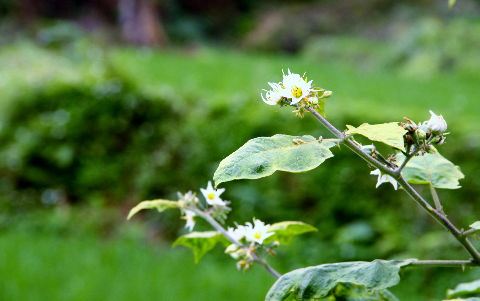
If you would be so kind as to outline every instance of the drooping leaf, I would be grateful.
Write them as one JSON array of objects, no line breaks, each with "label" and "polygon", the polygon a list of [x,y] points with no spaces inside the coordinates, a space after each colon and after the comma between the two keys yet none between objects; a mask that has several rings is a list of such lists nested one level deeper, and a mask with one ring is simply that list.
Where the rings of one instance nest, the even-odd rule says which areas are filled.
[{"label": "drooping leaf", "polygon": [[146,209],[152,209],[156,208],[159,212],[163,212],[167,209],[178,208],[178,202],[174,201],[159,199],[157,200],[143,201],[133,208],[130,211],[128,215],[127,220],[131,219],[130,218],[141,210]]},{"label": "drooping leaf", "polygon": [[[426,153],[426,154],[413,157],[407,164],[402,171],[402,175],[407,182],[414,184],[430,184],[430,178],[432,183],[435,188],[454,189],[460,188],[459,184],[459,180],[465,178],[459,167],[454,165],[453,163],[446,159],[437,152],[433,154]],[[400,164],[405,160],[405,156],[402,154],[397,154],[397,163]]]},{"label": "drooping leaf", "polygon": [[480,221],[477,221],[475,222],[469,226],[472,228],[475,229],[480,229]]},{"label": "drooping leaf", "polygon": [[350,283],[361,286],[363,285],[368,292],[377,291],[382,291],[389,287],[396,285],[400,280],[399,272],[401,267],[406,266],[417,259],[409,259],[407,260],[394,260],[390,261],[378,260],[371,262],[351,262],[327,264],[295,270],[284,275],[276,281],[267,294],[266,301],[281,301],[293,295],[297,301],[312,301],[324,297],[339,283]]},{"label": "drooping leaf", "polygon": [[214,175],[215,187],[221,183],[237,179],[255,179],[268,176],[272,174],[277,170],[292,172],[304,172],[315,168],[333,155],[329,149],[336,144],[326,141],[320,142],[312,136],[301,136],[275,135],[271,137],[262,137],[249,140],[246,144],[220,162],[219,166]]},{"label": "drooping leaf", "polygon": [[447,292],[447,296],[448,298],[459,297],[465,297],[474,294],[480,293],[480,280],[476,280],[476,281],[465,283],[458,284],[454,289],[448,289]]},{"label": "drooping leaf", "polygon": [[371,140],[381,142],[386,144],[392,147],[405,151],[404,145],[404,141],[403,136],[407,132],[403,127],[399,126],[397,122],[393,122],[389,123],[379,124],[372,125],[365,123],[356,128],[347,124],[348,131],[346,133],[347,135],[352,134],[359,134],[366,137]]},{"label": "drooping leaf", "polygon": [[179,245],[183,245],[192,249],[193,249],[194,253],[195,263],[198,263],[203,256],[214,247],[218,243],[226,244],[224,236],[218,232],[214,231],[208,231],[204,232],[192,232],[188,234],[181,236],[173,243],[172,247]]},{"label": "drooping leaf", "polygon": [[336,300],[361,301],[399,301],[391,292],[387,290],[370,292],[366,291],[365,287],[358,286],[348,283],[339,283],[330,293],[329,295],[334,296]]},{"label": "drooping leaf", "polygon": [[268,244],[274,241],[278,241],[280,243],[285,245],[289,245],[295,236],[308,232],[314,231],[318,231],[318,229],[312,226],[302,222],[296,221],[286,221],[282,222],[276,223],[270,226],[267,232],[275,232],[275,234],[265,239],[264,244]]}]

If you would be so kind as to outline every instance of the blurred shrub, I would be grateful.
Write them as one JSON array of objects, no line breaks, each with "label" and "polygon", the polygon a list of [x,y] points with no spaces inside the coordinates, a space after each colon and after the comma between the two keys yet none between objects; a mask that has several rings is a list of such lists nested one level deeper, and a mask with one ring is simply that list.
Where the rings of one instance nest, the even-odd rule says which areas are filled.
[{"label": "blurred shrub", "polygon": [[312,39],[307,43],[302,52],[303,56],[310,59],[324,60],[326,59],[341,60],[363,70],[384,70],[397,72],[402,75],[415,78],[431,78],[443,72],[454,72],[465,76],[478,77],[480,68],[480,24],[479,20],[458,17],[445,21],[438,18],[426,16],[418,19],[407,25],[393,21],[390,25],[390,35],[384,40],[374,40],[361,37],[339,36],[324,36]]}]

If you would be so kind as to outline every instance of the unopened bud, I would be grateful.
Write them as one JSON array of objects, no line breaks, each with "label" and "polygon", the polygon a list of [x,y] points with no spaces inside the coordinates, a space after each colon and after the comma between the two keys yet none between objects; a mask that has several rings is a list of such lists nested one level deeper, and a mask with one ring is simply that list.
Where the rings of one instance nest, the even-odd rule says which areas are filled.
[{"label": "unopened bud", "polygon": [[417,129],[416,133],[418,140],[425,140],[426,136],[426,135],[425,131],[418,129]]},{"label": "unopened bud", "polygon": [[428,129],[434,134],[440,135],[444,133],[447,129],[447,124],[442,115],[435,115],[435,113],[430,110],[431,115],[432,115],[430,119],[427,123]]},{"label": "unopened bud", "polygon": [[332,94],[332,91],[326,91],[323,93],[323,97],[325,98],[329,98]]},{"label": "unopened bud", "polygon": [[426,150],[427,153],[431,154],[435,154],[437,152],[436,148],[432,145],[427,145]]}]

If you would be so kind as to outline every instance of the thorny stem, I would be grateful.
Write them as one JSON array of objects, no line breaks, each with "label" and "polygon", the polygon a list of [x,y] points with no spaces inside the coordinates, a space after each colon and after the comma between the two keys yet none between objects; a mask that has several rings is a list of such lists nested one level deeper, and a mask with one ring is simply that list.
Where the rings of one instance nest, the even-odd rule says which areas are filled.
[{"label": "thorny stem", "polygon": [[[225,236],[229,240],[234,244],[243,248],[248,248],[237,240],[228,234],[228,232],[211,216],[207,213],[205,213],[197,208],[196,207],[188,208],[188,209],[194,212],[199,216],[206,220],[209,224]],[[251,252],[252,256],[255,261],[259,263],[273,276],[278,279],[282,275],[274,269],[265,261],[261,260],[255,252]]]},{"label": "thorny stem", "polygon": [[345,135],[333,126],[314,109],[310,107],[308,109],[316,119],[338,138],[343,140],[343,143],[350,149],[366,161],[379,169],[384,173],[396,178],[398,183],[407,193],[411,198],[415,201],[452,234],[472,257],[472,262],[477,265],[480,265],[480,254],[472,245],[465,234],[458,230],[447,218],[443,213],[431,207],[406,181],[401,175],[401,169],[393,170],[384,165],[380,162],[369,155],[359,146],[350,139],[346,139]]}]

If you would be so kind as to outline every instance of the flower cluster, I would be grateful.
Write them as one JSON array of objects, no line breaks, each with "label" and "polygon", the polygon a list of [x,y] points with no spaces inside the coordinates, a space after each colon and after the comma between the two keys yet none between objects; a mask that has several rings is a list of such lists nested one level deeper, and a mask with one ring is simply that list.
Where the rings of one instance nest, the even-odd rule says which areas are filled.
[{"label": "flower cluster", "polygon": [[288,75],[283,74],[283,81],[279,83],[268,83],[273,90],[266,91],[266,98],[262,93],[261,95],[264,102],[270,105],[279,105],[283,106],[288,104],[297,106],[297,110],[293,111],[298,115],[300,114],[303,118],[303,113],[308,112],[304,108],[309,107],[318,106],[319,99],[328,98],[333,93],[330,91],[326,91],[320,88],[316,88],[312,85],[312,81],[307,81],[307,78],[303,77],[298,74],[292,73],[288,68]]},{"label": "flower cluster", "polygon": [[[200,188],[200,190],[205,198],[206,202],[215,209],[210,213],[214,216],[222,217],[222,214],[227,210],[228,212],[227,202],[221,199],[220,196],[225,190],[224,188],[216,190],[213,187],[211,181],[209,181],[206,189]],[[179,199],[179,203],[183,209],[184,214],[181,218],[186,220],[185,228],[188,228],[191,233],[195,225],[195,219],[196,213],[193,211],[186,208],[192,207],[196,207],[199,201],[195,194],[190,191],[183,195],[184,194],[178,193]]]},{"label": "flower cluster", "polygon": [[270,229],[270,224],[265,225],[265,223],[259,220],[254,218],[253,220],[254,224],[253,226],[250,222],[247,222],[245,226],[239,225],[236,229],[229,227],[228,229],[228,233],[233,239],[240,240],[243,236],[248,241],[257,243],[262,244],[264,240],[274,234],[274,232],[268,232],[269,227]]}]

